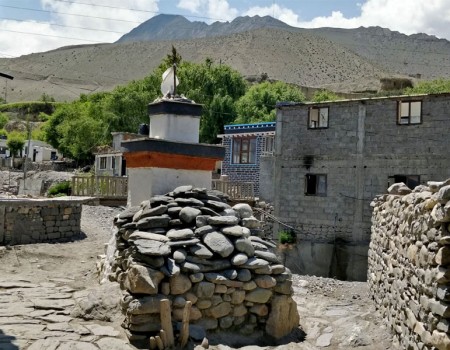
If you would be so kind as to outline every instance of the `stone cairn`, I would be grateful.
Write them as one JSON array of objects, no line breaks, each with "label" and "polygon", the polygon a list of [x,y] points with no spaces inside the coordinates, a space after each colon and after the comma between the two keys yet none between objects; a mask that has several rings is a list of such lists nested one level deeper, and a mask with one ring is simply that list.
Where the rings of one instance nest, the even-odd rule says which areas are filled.
[{"label": "stone cairn", "polygon": [[161,300],[169,299],[170,307],[168,313],[176,331],[186,327],[188,320],[190,339],[201,342],[205,336],[225,332],[242,335],[249,339],[253,336],[266,336],[277,339],[288,334],[299,326],[299,318],[296,304],[292,298],[293,291],[290,271],[281,264],[272,250],[276,245],[251,234],[260,227],[260,223],[253,215],[251,207],[247,204],[228,205],[222,193],[182,185],[166,195],[153,197],[143,202],[140,206],[127,209],[115,218],[117,249],[109,278],[118,281],[124,293],[121,305],[125,318],[123,325],[132,343],[152,342],[162,328],[161,319],[167,316],[162,309]]},{"label": "stone cairn", "polygon": [[376,307],[392,330],[397,344],[404,349],[450,349],[450,179],[443,182],[428,182],[427,186],[418,186],[412,191],[402,183],[393,185],[388,189],[389,194],[379,196],[373,201],[372,232],[369,254],[368,282],[371,295],[375,302]]}]

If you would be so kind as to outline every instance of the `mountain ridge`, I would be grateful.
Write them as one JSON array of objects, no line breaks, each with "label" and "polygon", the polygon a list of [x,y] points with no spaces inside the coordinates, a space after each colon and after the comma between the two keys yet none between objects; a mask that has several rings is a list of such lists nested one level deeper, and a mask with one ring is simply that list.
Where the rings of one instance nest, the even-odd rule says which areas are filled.
[{"label": "mountain ridge", "polygon": [[[228,64],[247,78],[254,80],[266,74],[272,80],[279,80],[305,87],[326,88],[334,91],[347,93],[380,90],[380,78],[399,76],[403,78],[424,79],[450,78],[450,42],[425,34],[407,35],[379,27],[349,29],[329,28],[305,29],[291,27],[272,17],[239,17],[228,23],[215,22],[209,25],[196,21],[196,35],[204,35],[203,28],[213,28],[217,34],[225,29],[241,30],[265,23],[272,23],[272,27],[262,27],[221,36],[215,35],[194,39],[176,39],[120,42],[111,44],[76,45],[14,58],[0,58],[0,70],[14,76],[14,80],[8,83],[8,101],[20,101],[38,99],[44,92],[59,101],[77,99],[80,94],[111,90],[116,86],[145,77],[168,55],[173,44],[184,60],[199,63],[210,57],[216,64]],[[192,26],[183,16],[161,16],[153,21],[155,39],[160,34],[169,36],[165,29],[169,22]],[[4,95],[5,87],[0,84],[0,94]],[[158,20],[162,21],[159,26],[155,24]],[[174,31],[182,32],[178,26]]]}]

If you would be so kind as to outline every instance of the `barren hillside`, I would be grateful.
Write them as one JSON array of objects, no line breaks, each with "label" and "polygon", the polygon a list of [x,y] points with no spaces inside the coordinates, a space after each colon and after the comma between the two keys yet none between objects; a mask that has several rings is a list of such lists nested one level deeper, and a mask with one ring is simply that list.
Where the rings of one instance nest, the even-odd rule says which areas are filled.
[{"label": "barren hillside", "polygon": [[450,78],[450,41],[443,39],[439,39],[435,37],[424,34],[417,34],[408,36],[404,34],[379,27],[373,27],[367,28],[362,27],[355,29],[321,28],[308,30],[309,34],[321,36],[351,50],[359,55],[393,73],[408,75],[425,79]]},{"label": "barren hillside", "polygon": [[[173,44],[185,60],[199,62],[210,56],[216,63],[228,64],[246,76],[259,76],[263,72],[268,74],[270,78],[310,87],[328,87],[340,91],[359,91],[367,89],[377,89],[379,78],[387,73],[349,50],[326,39],[306,33],[291,32],[278,29],[259,29],[253,31],[219,37],[190,40],[73,46],[47,52],[33,54],[11,59],[0,59],[0,70],[12,75],[16,78],[8,84],[8,102],[38,99],[44,92],[58,100],[71,100],[77,98],[80,94],[108,90],[119,84],[124,84],[131,80],[142,78],[154,69],[169,52]],[[4,94],[5,85],[2,84],[0,93]]]}]

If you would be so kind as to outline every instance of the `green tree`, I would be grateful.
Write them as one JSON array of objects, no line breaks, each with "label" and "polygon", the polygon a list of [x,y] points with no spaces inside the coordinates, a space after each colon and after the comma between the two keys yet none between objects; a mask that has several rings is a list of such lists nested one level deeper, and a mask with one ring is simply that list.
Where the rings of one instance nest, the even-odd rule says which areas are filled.
[{"label": "green tree", "polygon": [[445,93],[450,92],[450,80],[442,79],[443,78],[430,81],[422,81],[417,83],[414,87],[405,89],[405,94],[430,94]]},{"label": "green tree", "polygon": [[44,126],[45,140],[65,155],[79,161],[86,162],[93,158],[92,153],[97,146],[109,144],[111,140],[111,131],[117,131],[137,132],[140,123],[148,123],[149,119],[147,105],[162,95],[160,89],[163,71],[170,65],[169,56],[179,65],[177,70],[180,81],[178,92],[203,105],[203,114],[201,120],[200,133],[202,142],[216,142],[218,133],[223,132],[223,125],[233,122],[236,114],[235,103],[245,93],[247,86],[245,81],[240,74],[229,67],[222,65],[217,66],[210,61],[200,64],[181,62],[181,57],[175,50],[149,75],[145,79],[133,81],[126,85],[116,87],[113,91],[87,95],[81,95],[79,100],[71,103],[58,105],[55,111],[48,119]]},{"label": "green tree", "polygon": [[37,127],[32,129],[31,132],[31,138],[32,140],[36,140],[45,141],[45,134],[42,128],[42,125],[40,125]]},{"label": "green tree", "polygon": [[4,126],[8,123],[9,119],[8,115],[5,113],[1,113],[0,111],[0,129],[4,128]]},{"label": "green tree", "polygon": [[339,99],[339,96],[334,93],[334,92],[327,90],[320,90],[316,92],[315,93],[312,98],[312,102],[316,102],[335,101]]},{"label": "green tree", "polygon": [[172,45],[171,52],[171,53],[167,55],[165,59],[163,60],[163,64],[168,67],[171,66],[175,65],[179,65],[181,63],[182,59],[181,55],[177,52],[176,48]]},{"label": "green tree", "polygon": [[14,131],[8,134],[8,138],[6,144],[10,152],[13,157],[17,156],[19,151],[22,150],[25,144],[25,137],[23,134],[16,131]]},{"label": "green tree", "polygon": [[85,101],[86,102],[78,101],[72,103],[60,106],[48,120],[43,129],[45,133],[45,140],[65,155],[83,163],[93,160],[93,151],[98,146],[108,143],[110,135],[106,131],[109,125],[101,118],[102,114],[102,106],[99,102]]},{"label": "green tree", "polygon": [[235,122],[244,124],[249,123],[269,121],[274,121],[276,117],[275,106],[277,102],[286,101],[300,102],[306,100],[300,89],[292,85],[282,82],[268,82],[266,81],[251,87],[244,96],[239,99],[236,106],[237,114],[237,118]]},{"label": "green tree", "polygon": [[207,59],[203,64],[197,64],[186,62],[182,63],[178,71],[180,80],[178,91],[194,101],[203,105],[203,112],[200,127],[200,142],[214,143],[217,142],[217,134],[223,132],[223,126],[232,122],[236,116],[235,102],[244,95],[247,89],[247,84],[241,74],[230,67],[225,65],[214,65],[212,61]]}]

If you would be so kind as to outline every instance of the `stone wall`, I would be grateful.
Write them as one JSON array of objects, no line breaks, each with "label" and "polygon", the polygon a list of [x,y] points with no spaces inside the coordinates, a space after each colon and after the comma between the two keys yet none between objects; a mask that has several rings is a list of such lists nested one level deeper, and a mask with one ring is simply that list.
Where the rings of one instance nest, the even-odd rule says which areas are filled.
[{"label": "stone wall", "polygon": [[164,196],[155,196],[136,207],[131,207],[119,215],[115,221],[118,230],[115,236],[117,250],[111,261],[107,256],[101,269],[108,270],[107,265],[112,262],[112,269],[109,278],[118,281],[125,293],[122,303],[125,320],[123,324],[132,343],[148,344],[149,337],[157,334],[161,328],[160,319],[160,299],[167,299],[171,301],[172,318],[176,323],[181,321],[184,307],[188,301],[192,302],[190,317],[191,325],[191,339],[200,341],[206,336],[223,332],[233,332],[238,337],[243,335],[247,343],[264,336],[275,338],[283,337],[298,327],[299,319],[296,305],[292,298],[293,292],[291,274],[279,261],[276,255],[271,251],[276,246],[251,233],[260,227],[260,223],[253,215],[251,207],[246,204],[238,204],[231,208],[224,200],[220,192],[183,186]]},{"label": "stone wall", "polygon": [[444,182],[428,182],[428,186],[418,186],[412,191],[402,184],[395,184],[389,188],[389,194],[379,196],[373,201],[372,232],[369,255],[368,281],[371,295],[379,312],[391,328],[401,349],[450,349],[450,192],[450,179]]},{"label": "stone wall", "polygon": [[10,199],[0,200],[0,245],[13,245],[70,240],[81,236],[80,227],[82,205],[88,199],[80,197],[64,197],[56,199]]}]

